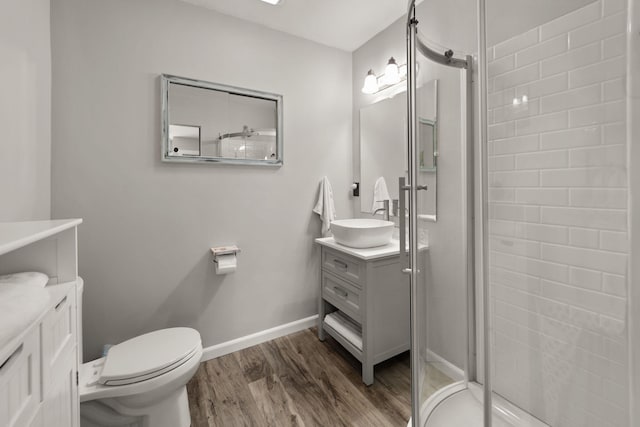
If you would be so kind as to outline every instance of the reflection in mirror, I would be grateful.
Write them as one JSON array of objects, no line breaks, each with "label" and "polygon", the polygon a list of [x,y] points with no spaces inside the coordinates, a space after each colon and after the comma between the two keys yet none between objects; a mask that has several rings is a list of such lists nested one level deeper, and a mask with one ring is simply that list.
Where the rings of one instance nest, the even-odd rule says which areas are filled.
[{"label": "reflection in mirror", "polygon": [[169,150],[168,154],[171,156],[200,156],[201,154],[200,126],[176,125],[169,125]]},{"label": "reflection in mirror", "polygon": [[436,155],[437,157],[436,146],[436,122],[429,119],[419,118],[419,124],[418,133],[420,149],[420,171],[426,172],[429,171],[435,171],[437,166]]},{"label": "reflection in mirror", "polygon": [[[382,176],[386,182],[390,199],[398,199],[398,177],[407,175],[407,162],[406,141],[407,137],[406,92],[401,92],[392,98],[388,98],[362,108],[360,112],[360,162],[361,168],[360,183],[361,213],[373,213],[374,187],[377,180]],[[421,211],[431,220],[435,221],[436,215],[437,187],[437,105],[438,88],[437,80],[430,80],[417,89],[417,108],[420,121],[418,136],[421,142],[420,170],[419,185],[428,185],[428,191],[421,194]]]},{"label": "reflection in mirror", "polygon": [[163,161],[209,162],[239,164],[282,165],[282,97],[278,95],[178,77],[162,75],[163,121]]},{"label": "reflection in mirror", "polygon": [[361,211],[367,213],[373,213],[374,197],[374,185],[380,176],[385,179],[390,199],[398,199],[398,177],[406,175],[406,104],[406,91],[395,96],[365,107],[360,110],[360,138],[361,182],[360,186]]},{"label": "reflection in mirror", "polygon": [[420,194],[419,201],[419,218],[435,222],[437,217],[438,182],[437,181],[437,151],[438,139],[437,135],[438,97],[438,80],[431,80],[416,90],[416,98],[418,121],[418,140],[420,144],[419,160],[421,161],[419,168],[418,185],[427,186],[427,191]]}]

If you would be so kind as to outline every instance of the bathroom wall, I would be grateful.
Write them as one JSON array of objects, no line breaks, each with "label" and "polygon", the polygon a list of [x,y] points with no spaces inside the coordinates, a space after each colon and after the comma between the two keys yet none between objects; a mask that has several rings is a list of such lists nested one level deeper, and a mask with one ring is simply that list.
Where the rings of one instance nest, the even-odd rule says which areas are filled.
[{"label": "bathroom wall", "polygon": [[[353,216],[348,187],[351,181],[351,54],[174,0],[107,1],[94,0],[56,0],[52,5],[53,93],[53,217],[82,217],[86,220],[79,232],[80,273],[85,279],[84,311],[85,357],[97,357],[104,343],[113,343],[158,328],[182,325],[198,328],[207,347],[316,314],[319,285],[319,252],[312,239],[320,234],[320,222],[313,212],[319,179],[326,174],[332,183],[339,218]],[[284,164],[281,168],[167,164],[160,162],[160,90],[158,77],[162,72],[284,95]],[[235,243],[242,249],[236,274],[216,277],[209,247]]]},{"label": "bathroom wall", "polygon": [[50,218],[51,98],[51,62],[49,0],[3,0],[0,18],[0,78],[3,84],[0,100],[0,128],[2,132],[0,139],[0,180],[3,184],[0,208],[0,221],[19,221]]},{"label": "bathroom wall", "polygon": [[622,0],[601,0],[492,46],[489,58],[489,200],[490,275],[492,300],[494,390],[551,425],[580,426],[628,426],[627,296],[628,236],[626,105],[626,2]]},{"label": "bathroom wall", "polygon": [[[430,248],[428,257],[430,264],[426,276],[428,291],[427,316],[428,347],[432,351],[460,368],[464,366],[466,342],[466,287],[464,271],[458,267],[464,263],[462,225],[462,184],[461,180],[462,154],[460,83],[460,71],[422,61],[418,80],[424,82],[438,78],[438,120],[439,144],[438,172],[438,222],[421,222],[421,228],[428,230]],[[359,109],[389,95],[384,92],[374,95],[362,94],[361,89],[367,72],[371,67],[378,75],[382,73],[389,57],[394,56],[399,64],[406,64],[405,29],[406,18],[403,17],[353,52],[353,88],[354,180],[360,181]],[[416,8],[421,30],[427,34],[429,39],[452,48],[458,53],[473,52],[475,45],[475,13],[456,14],[456,20],[447,20],[447,25],[442,25],[443,17],[453,16],[454,11],[465,9],[468,2],[462,0],[423,2]],[[403,146],[406,142],[400,140],[397,150],[406,152]],[[360,212],[360,205],[358,200],[353,209]],[[390,186],[397,186],[397,181],[386,183]]]},{"label": "bathroom wall", "polygon": [[539,0],[535,1],[527,0],[490,0],[486,2],[487,21],[492,23],[487,27],[487,43],[490,47],[534,27],[580,8],[595,0]]}]

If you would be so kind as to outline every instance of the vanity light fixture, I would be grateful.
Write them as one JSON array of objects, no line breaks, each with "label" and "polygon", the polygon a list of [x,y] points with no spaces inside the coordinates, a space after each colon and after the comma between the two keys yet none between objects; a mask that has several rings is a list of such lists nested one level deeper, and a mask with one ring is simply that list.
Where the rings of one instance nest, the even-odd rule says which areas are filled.
[{"label": "vanity light fixture", "polygon": [[392,56],[389,60],[385,69],[385,83],[390,85],[397,84],[400,80],[400,73],[398,65],[395,59]]},{"label": "vanity light fixture", "polygon": [[366,94],[374,94],[406,80],[407,66],[405,65],[398,66],[396,61],[392,56],[388,62],[385,69],[385,73],[379,76],[378,76],[370,69],[367,74],[361,91]]},{"label": "vanity light fixture", "polygon": [[262,1],[269,4],[274,5],[280,4],[281,0],[260,0]]},{"label": "vanity light fixture", "polygon": [[378,79],[372,69],[370,69],[367,74],[365,78],[364,83],[362,90],[363,93],[370,94],[376,93],[379,89],[378,83]]}]

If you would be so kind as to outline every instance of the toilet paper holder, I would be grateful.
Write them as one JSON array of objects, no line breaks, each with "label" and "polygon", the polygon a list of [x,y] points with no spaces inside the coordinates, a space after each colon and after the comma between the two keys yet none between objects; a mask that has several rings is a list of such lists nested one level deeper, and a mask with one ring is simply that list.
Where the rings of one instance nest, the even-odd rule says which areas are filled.
[{"label": "toilet paper holder", "polygon": [[242,251],[235,245],[234,245],[229,246],[211,247],[211,251],[213,255],[213,261],[217,263],[218,261],[218,256],[231,254],[236,255]]}]

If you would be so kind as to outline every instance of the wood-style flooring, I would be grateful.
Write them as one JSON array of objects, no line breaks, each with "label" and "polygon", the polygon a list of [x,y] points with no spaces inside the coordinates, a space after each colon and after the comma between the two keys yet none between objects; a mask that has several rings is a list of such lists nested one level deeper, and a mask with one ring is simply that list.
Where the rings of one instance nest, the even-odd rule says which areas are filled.
[{"label": "wood-style flooring", "polygon": [[329,336],[324,343],[318,340],[315,327],[202,363],[194,377],[187,385],[192,423],[192,427],[226,426],[376,426],[405,426],[410,416],[410,362],[408,351],[375,366],[375,383],[368,388],[362,382],[359,362]]},{"label": "wood-style flooring", "polygon": [[330,337],[323,343],[318,340],[315,329],[309,329],[202,363],[196,374],[187,386],[193,427],[224,426],[406,426],[410,413],[410,381],[409,354],[405,353],[376,366],[374,384],[369,388],[362,383],[359,362]]}]

